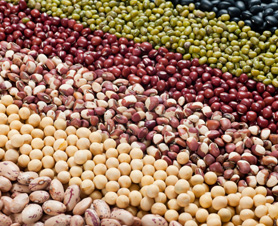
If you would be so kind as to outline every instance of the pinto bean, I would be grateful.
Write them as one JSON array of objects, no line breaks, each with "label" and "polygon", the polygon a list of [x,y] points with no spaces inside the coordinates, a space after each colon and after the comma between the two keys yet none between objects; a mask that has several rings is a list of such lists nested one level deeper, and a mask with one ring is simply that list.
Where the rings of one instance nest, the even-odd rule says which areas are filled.
[{"label": "pinto bean", "polygon": [[10,180],[3,176],[0,176],[0,191],[3,192],[9,192],[7,191],[11,190],[12,186],[12,184]]},{"label": "pinto bean", "polygon": [[30,182],[29,187],[30,190],[32,191],[43,190],[47,188],[50,185],[51,179],[52,178],[45,176],[41,177],[36,178]]},{"label": "pinto bean", "polygon": [[36,191],[32,192],[29,196],[30,200],[33,202],[42,204],[43,203],[47,201],[48,199],[49,201],[50,196],[48,192],[44,191]]},{"label": "pinto bean", "polygon": [[31,224],[37,222],[42,216],[43,215],[43,211],[41,206],[37,204],[29,204],[23,209],[22,214],[22,219],[23,223],[27,224]]},{"label": "pinto bean", "polygon": [[7,178],[12,181],[15,181],[17,178],[20,172],[20,170],[18,166],[14,163],[9,161],[2,161],[4,162],[0,162],[0,176],[3,176]]},{"label": "pinto bean", "polygon": [[88,198],[85,198],[76,204],[76,205],[73,210],[73,214],[78,215],[83,215],[85,213],[86,209],[87,209],[91,206],[92,202],[92,198],[90,197],[86,197]]},{"label": "pinto bean", "polygon": [[143,216],[141,220],[142,222],[142,226],[168,226],[168,224],[166,220],[162,217],[160,215],[148,214],[144,216]]},{"label": "pinto bean", "polygon": [[35,172],[20,172],[20,173],[17,179],[18,182],[23,185],[29,185],[29,184],[33,179],[38,178],[38,174]]},{"label": "pinto bean", "polygon": [[64,213],[65,213],[66,209],[66,206],[61,202],[54,200],[49,200],[45,202],[42,206],[44,212],[49,215],[54,216]]},{"label": "pinto bean", "polygon": [[101,222],[101,226],[112,226],[110,225],[117,226],[121,226],[121,224],[118,220],[114,219],[102,219]]},{"label": "pinto bean", "polygon": [[73,217],[72,215],[70,222],[70,226],[83,226],[85,222],[84,221],[83,217],[82,217],[79,215],[74,215]]},{"label": "pinto bean", "polygon": [[55,179],[53,179],[50,184],[49,192],[52,198],[53,199],[59,201],[63,201],[64,197],[64,188],[62,184],[59,180]]},{"label": "pinto bean", "polygon": [[12,222],[11,218],[5,215],[0,213],[0,225],[3,226],[11,226]]},{"label": "pinto bean", "polygon": [[45,221],[45,226],[69,226],[70,224],[70,220],[69,216],[68,216],[64,214],[59,214],[59,215],[52,217]]},{"label": "pinto bean", "polygon": [[80,198],[80,189],[78,185],[71,185],[66,189],[64,197],[64,204],[66,205],[67,209],[67,211],[72,211],[76,204],[79,202]]},{"label": "pinto bean", "polygon": [[106,218],[110,218],[111,214],[110,208],[106,202],[102,200],[94,200],[93,202],[93,206],[98,215],[100,219]]},{"label": "pinto bean", "polygon": [[22,212],[22,211],[29,202],[29,197],[26,193],[22,193],[20,194],[19,194],[12,200],[10,209],[12,213],[18,213]]},{"label": "pinto bean", "polygon": [[12,192],[29,193],[27,194],[31,193],[31,190],[30,190],[28,185],[22,185],[18,183],[14,183],[11,191]]},{"label": "pinto bean", "polygon": [[127,225],[129,226],[133,225],[134,221],[134,219],[133,215],[129,212],[125,210],[121,209],[114,209],[111,213],[111,218],[114,219],[118,220],[121,224]]},{"label": "pinto bean", "polygon": [[99,226],[100,224],[100,220],[95,210],[91,209],[87,209],[85,212],[85,220],[87,225],[92,226]]}]

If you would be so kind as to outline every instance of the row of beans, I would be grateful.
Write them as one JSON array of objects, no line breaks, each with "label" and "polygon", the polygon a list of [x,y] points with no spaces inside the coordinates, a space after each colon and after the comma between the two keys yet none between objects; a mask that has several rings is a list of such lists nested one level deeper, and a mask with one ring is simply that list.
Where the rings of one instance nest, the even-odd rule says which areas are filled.
[{"label": "row of beans", "polygon": [[[220,69],[224,72],[228,71],[233,74],[238,76],[245,72],[251,78],[278,87],[278,82],[276,78],[278,73],[276,41],[277,43],[277,33],[272,34],[270,31],[264,31],[261,35],[253,31],[243,21],[235,22],[229,21],[230,17],[227,13],[217,18],[215,12],[204,12],[195,9],[195,4],[173,6],[170,1],[160,0],[153,2],[147,0],[140,2],[136,0],[123,2],[112,1],[108,2],[104,1],[83,1],[73,2],[65,0],[63,1],[37,1],[29,0],[28,6],[39,9],[43,12],[62,18],[61,24],[67,24],[67,18],[71,21],[69,26],[74,26],[74,19],[81,24],[75,27],[81,30],[83,26],[92,30],[102,30],[111,34],[115,34],[118,38],[123,37],[133,40],[137,43],[148,41],[157,49],[161,46],[164,46],[179,53],[183,54],[183,59],[188,60],[194,58],[198,58],[200,64],[208,63],[211,67]],[[25,11],[27,6],[24,0],[19,1],[19,5],[15,6],[2,0],[1,5],[7,5],[8,11],[3,7],[0,15],[0,19],[20,11],[23,21],[27,22],[31,19],[32,21],[41,20],[37,18],[39,14],[38,11],[31,16],[27,17]],[[8,24],[4,24],[3,29],[0,33],[2,37],[9,36],[11,41],[16,39],[12,36],[13,28]],[[30,29],[26,30],[27,36],[31,37],[34,33]],[[46,33],[50,31],[51,27],[45,27],[41,32]],[[43,22],[47,19],[47,14],[45,14]],[[9,27],[8,31],[4,31],[7,26]]]},{"label": "row of beans", "polygon": [[[17,6],[1,1],[0,11],[4,21],[0,28],[0,68],[0,93],[0,181],[8,186],[0,186],[0,224],[6,226],[37,225],[101,226],[112,225],[173,226],[206,225],[210,226],[229,225],[277,225],[278,213],[277,199],[278,191],[278,112],[278,97],[275,85],[255,81],[248,78],[248,71],[235,78],[231,73],[210,66],[202,59],[193,59],[178,52],[174,53],[163,47],[152,47],[153,42],[149,43],[129,40],[110,30],[110,34],[78,23],[71,19],[54,17],[42,13],[49,2],[28,2],[34,9],[28,9],[24,0]],[[116,7],[127,8],[133,22],[137,14],[133,10],[140,9],[142,3],[135,1],[123,4],[111,1],[103,10],[100,2],[83,1],[76,4],[89,11],[88,6],[97,8],[102,13],[108,13],[110,6],[123,19]],[[155,1],[155,3],[143,2],[143,9],[148,3],[154,12],[159,14],[161,9],[171,6],[169,2]],[[67,17],[71,12],[71,1],[61,1],[67,8]],[[85,14],[75,6],[74,19]],[[56,1],[51,7],[52,13],[60,12]],[[201,11],[192,11],[198,15]],[[155,5],[160,7],[157,11]]]}]

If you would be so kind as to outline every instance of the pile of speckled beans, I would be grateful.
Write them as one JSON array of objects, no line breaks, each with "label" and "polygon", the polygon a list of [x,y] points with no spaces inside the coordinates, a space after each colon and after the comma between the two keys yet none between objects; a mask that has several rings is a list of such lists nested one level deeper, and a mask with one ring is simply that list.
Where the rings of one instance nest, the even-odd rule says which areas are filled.
[{"label": "pile of speckled beans", "polygon": [[202,226],[273,226],[278,224],[278,85],[277,14],[278,6],[275,0],[268,2],[258,0],[240,1],[147,0],[113,1],[30,0],[8,1],[0,0],[0,226]]}]

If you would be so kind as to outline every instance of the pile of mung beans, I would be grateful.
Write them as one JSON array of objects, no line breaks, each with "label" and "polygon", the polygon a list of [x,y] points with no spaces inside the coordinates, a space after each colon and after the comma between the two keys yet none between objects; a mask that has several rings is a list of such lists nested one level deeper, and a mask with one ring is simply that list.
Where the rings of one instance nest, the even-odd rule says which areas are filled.
[{"label": "pile of mung beans", "polygon": [[[215,12],[203,12],[195,8],[194,3],[173,6],[172,2],[161,0],[102,1],[91,0],[73,1],[69,0],[29,1],[20,0],[10,3],[0,0],[0,225],[7,226],[197,226],[273,226],[278,224],[278,95],[276,75],[278,71],[276,51],[277,41],[275,27],[260,34],[253,31],[242,21],[230,21],[234,9],[229,11],[231,15],[224,14],[217,18]],[[252,0],[249,11],[257,10],[265,4],[258,0]],[[262,12],[269,14],[254,16],[265,18],[269,28],[270,10],[265,8]]]}]

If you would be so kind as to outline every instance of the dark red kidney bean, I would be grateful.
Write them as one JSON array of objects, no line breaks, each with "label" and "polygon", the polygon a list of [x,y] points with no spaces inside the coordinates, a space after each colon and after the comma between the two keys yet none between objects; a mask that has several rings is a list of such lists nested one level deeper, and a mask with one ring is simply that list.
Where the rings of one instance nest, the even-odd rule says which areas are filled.
[{"label": "dark red kidney bean", "polygon": [[205,98],[204,95],[200,94],[196,96],[196,101],[198,102],[202,102],[203,103]]},{"label": "dark red kidney bean", "polygon": [[269,96],[269,97],[264,98],[264,101],[266,105],[267,106],[273,105],[271,104],[273,103],[275,99],[273,97]]},{"label": "dark red kidney bean", "polygon": [[176,86],[177,90],[181,91],[181,90],[185,88],[186,86],[185,82],[180,81],[176,83]]},{"label": "dark red kidney bean", "polygon": [[262,109],[265,107],[265,104],[263,100],[260,100],[256,102],[259,103]]},{"label": "dark red kidney bean", "polygon": [[277,100],[273,102],[271,106],[273,111],[278,111],[278,100]]},{"label": "dark red kidney bean", "polygon": [[226,82],[230,88],[231,89],[232,88],[236,88],[237,84],[237,82],[233,80],[230,79],[227,81]]},{"label": "dark red kidney bean", "polygon": [[191,103],[189,102],[194,102],[196,98],[196,95],[192,94],[188,94],[190,93],[186,94],[185,93],[185,98],[186,102]]},{"label": "dark red kidney bean", "polygon": [[226,81],[232,79],[233,77],[233,75],[231,73],[227,72],[226,72],[222,74],[222,78]]},{"label": "dark red kidney bean", "polygon": [[[198,76],[197,72],[191,72],[190,71],[189,76],[193,81],[196,81],[198,77]],[[181,73],[183,76],[187,76],[188,74],[188,73],[187,69],[183,69],[181,72]]]},{"label": "dark red kidney bean", "polygon": [[251,107],[252,103],[250,102],[251,101],[246,98],[245,98],[239,103],[244,105],[249,109]]},{"label": "dark red kidney bean", "polygon": [[211,104],[211,107],[212,111],[219,111],[221,107],[221,104],[218,102],[213,102],[215,103]]},{"label": "dark red kidney bean", "polygon": [[[174,91],[172,95],[172,97],[176,100],[177,100],[182,96],[181,92],[177,91]],[[195,98],[197,99],[197,97]],[[197,101],[198,100],[196,100],[196,101]]]},{"label": "dark red kidney bean", "polygon": [[256,90],[260,93],[263,93],[265,90],[266,89],[265,84],[264,84],[260,82],[258,82],[256,86]]},{"label": "dark red kidney bean", "polygon": [[217,87],[219,88],[214,89],[214,94],[219,97],[221,93],[223,93],[225,90],[221,87]]},{"label": "dark red kidney bean", "polygon": [[205,82],[212,80],[211,79],[211,74],[206,72],[202,74],[202,81]]},{"label": "dark red kidney bean", "polygon": [[267,85],[266,87],[266,91],[270,93],[270,94],[274,94],[275,92],[275,87],[272,85]]},{"label": "dark red kidney bean", "polygon": [[31,15],[36,18],[37,18],[41,15],[40,14],[39,10],[35,9],[34,9],[32,10],[31,11]]},{"label": "dark red kidney bean", "polygon": [[220,86],[220,83],[221,79],[219,77],[213,76],[211,80],[213,86],[218,87]]},{"label": "dark red kidney bean", "polygon": [[262,111],[262,115],[264,118],[268,118],[272,117],[272,113],[273,113],[271,109],[266,107],[266,109],[265,107]]},{"label": "dark red kidney bean", "polygon": [[249,79],[245,84],[247,88],[251,91],[256,89],[256,83],[257,85],[256,81]]},{"label": "dark red kidney bean", "polygon": [[204,97],[208,99],[212,98],[214,95],[214,91],[211,89],[206,89],[204,92]]},{"label": "dark red kidney bean", "polygon": [[247,116],[247,120],[251,122],[253,122],[257,120],[257,113],[253,111],[248,111],[246,115]]},{"label": "dark red kidney bean", "polygon": [[269,123],[267,122],[269,121],[261,116],[259,116],[257,120],[258,126],[260,126],[262,128],[267,128]]},{"label": "dark red kidney bean", "polygon": [[238,103],[234,101],[230,101],[228,104],[233,110],[234,111],[235,111],[238,105]]},{"label": "dark red kidney bean", "polygon": [[277,129],[277,127],[275,123],[272,123],[268,125],[268,127],[271,131],[271,133],[275,133]]},{"label": "dark red kidney bean", "polygon": [[177,82],[178,82],[176,78],[174,77],[170,77],[168,80],[168,82],[170,86],[171,87],[175,87]]},{"label": "dark red kidney bean", "polygon": [[230,99],[229,94],[224,92],[225,93],[220,93],[219,97],[221,98],[219,99],[225,103],[229,103],[230,101]]},{"label": "dark red kidney bean", "polygon": [[242,84],[243,83],[247,82],[248,78],[248,76],[247,75],[243,73],[243,74],[240,75],[239,80]]},{"label": "dark red kidney bean", "polygon": [[220,102],[220,99],[218,97],[214,96],[215,97],[210,98],[209,103],[209,105],[211,105],[215,102]]},{"label": "dark red kidney bean", "polygon": [[129,81],[132,85],[137,83],[141,83],[141,78],[137,76],[130,76],[129,79]]},{"label": "dark red kidney bean", "polygon": [[256,95],[253,97],[254,101],[262,101],[263,99],[260,95]]},{"label": "dark red kidney bean", "polygon": [[223,113],[232,113],[233,111],[233,109],[228,105],[225,104],[220,107],[222,108],[220,108]]},{"label": "dark red kidney bean", "polygon": [[229,95],[230,101],[236,101],[237,99],[237,98],[236,94],[232,94],[234,93],[230,94]]},{"label": "dark red kidney bean", "polygon": [[240,114],[245,114],[248,110],[248,109],[245,105],[241,104],[238,104],[236,108],[237,112]]},{"label": "dark red kidney bean", "polygon": [[264,93],[263,91],[262,98],[265,98],[271,96],[271,94],[269,92],[265,91]]},{"label": "dark red kidney bean", "polygon": [[246,92],[241,91],[237,92],[237,96],[238,100],[242,100],[242,99],[250,97],[248,96],[250,95]]}]

